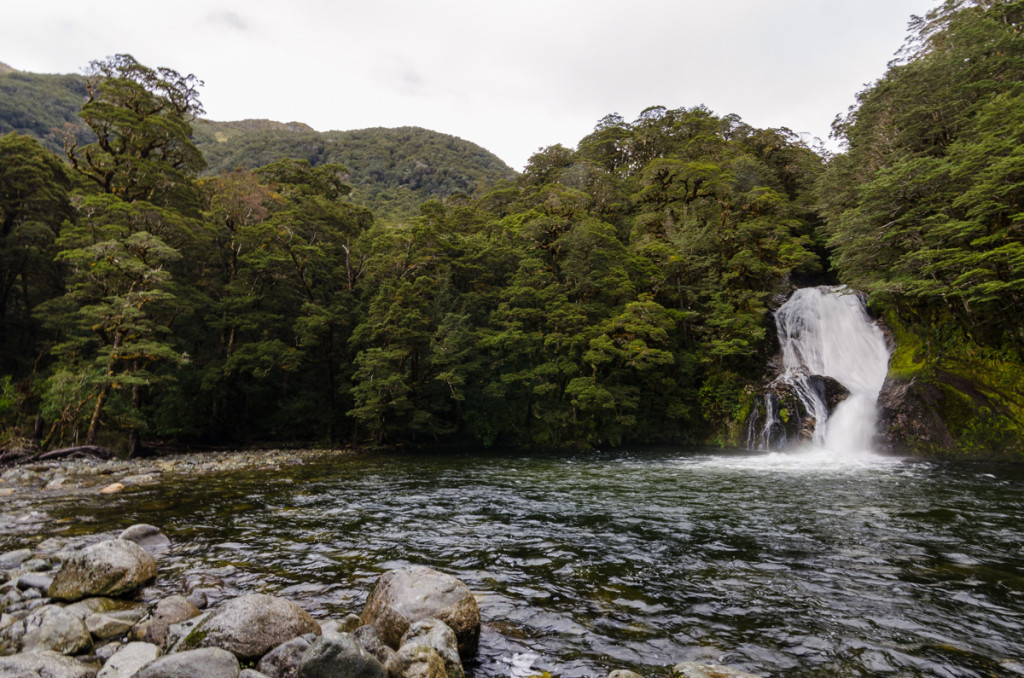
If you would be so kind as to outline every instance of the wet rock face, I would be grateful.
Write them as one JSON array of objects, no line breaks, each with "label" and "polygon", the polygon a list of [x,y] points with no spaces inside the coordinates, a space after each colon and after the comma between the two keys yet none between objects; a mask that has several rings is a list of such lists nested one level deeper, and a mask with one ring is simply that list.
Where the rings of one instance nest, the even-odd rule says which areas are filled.
[{"label": "wet rock face", "polygon": [[289,600],[264,594],[248,594],[227,601],[181,640],[180,649],[184,650],[209,647],[225,648],[243,662],[256,661],[273,648],[296,637],[309,633],[320,634],[320,625],[306,612]]},{"label": "wet rock face", "polygon": [[879,431],[885,444],[893,451],[922,450],[933,451],[954,449],[957,445],[938,410],[938,405],[943,396],[935,385],[912,379],[889,379],[885,383],[879,396]]},{"label": "wet rock face", "polygon": [[480,616],[476,601],[468,586],[453,576],[422,566],[411,566],[392,570],[381,575],[369,597],[361,617],[364,624],[372,624],[383,643],[395,649],[399,648],[403,636],[414,622],[430,619],[439,619],[449,626],[458,639],[459,654],[463,657],[471,657],[476,653],[480,631]]},{"label": "wet rock face", "polygon": [[157,576],[157,564],[154,557],[133,542],[121,539],[100,541],[72,554],[57,573],[49,591],[49,598],[65,601],[73,601],[92,596],[118,597],[131,594]]},{"label": "wet rock face", "polygon": [[299,666],[298,675],[302,678],[333,678],[337,676],[344,676],[348,678],[387,678],[388,674],[381,663],[360,646],[346,633],[318,638],[304,654]]}]

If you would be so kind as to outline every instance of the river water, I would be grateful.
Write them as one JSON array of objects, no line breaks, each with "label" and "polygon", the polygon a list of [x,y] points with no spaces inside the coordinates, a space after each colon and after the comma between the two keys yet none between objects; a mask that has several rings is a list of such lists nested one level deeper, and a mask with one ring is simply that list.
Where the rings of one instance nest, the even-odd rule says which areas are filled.
[{"label": "river water", "polygon": [[479,660],[468,668],[473,676],[605,676],[610,669],[629,668],[649,676],[666,675],[667,667],[684,659],[724,663],[766,676],[1024,676],[1024,469],[1006,466],[952,465],[870,456],[839,463],[831,455],[662,450],[581,455],[368,455],[291,468],[177,479],[114,496],[79,495],[46,505],[20,505],[18,511],[38,511],[39,534],[88,534],[144,522],[161,526],[176,545],[161,559],[161,582],[172,591],[188,576],[222,579],[225,595],[251,590],[285,595],[322,619],[359,611],[379,572],[404,564],[426,564],[458,576],[477,594],[484,623]]}]

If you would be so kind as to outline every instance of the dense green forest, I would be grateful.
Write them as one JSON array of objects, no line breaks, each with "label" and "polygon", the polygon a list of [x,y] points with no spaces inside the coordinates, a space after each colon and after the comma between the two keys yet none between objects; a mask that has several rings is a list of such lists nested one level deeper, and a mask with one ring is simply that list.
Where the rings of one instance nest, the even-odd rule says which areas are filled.
[{"label": "dense green forest", "polygon": [[735,443],[773,345],[769,310],[796,285],[843,281],[865,290],[899,341],[891,376],[916,416],[946,436],[889,431],[918,449],[1020,453],[1023,381],[1021,306],[1024,200],[1024,2],[948,2],[917,22],[900,56],[835,127],[847,150],[824,158],[786,129],[759,129],[702,108],[648,108],[633,122],[609,114],[575,148],[545,147],[518,176],[489,154],[461,140],[413,128],[318,134],[297,123],[203,123],[195,76],[144,66],[125,54],[94,63],[83,83],[80,129],[54,154],[54,121],[75,125],[55,106],[0,138],[0,418],[5,441],[35,438],[41,446],[101,442],[135,453],[148,440],[235,444],[271,440],[390,444],[479,443],[487,445],[585,448],[626,443]]}]

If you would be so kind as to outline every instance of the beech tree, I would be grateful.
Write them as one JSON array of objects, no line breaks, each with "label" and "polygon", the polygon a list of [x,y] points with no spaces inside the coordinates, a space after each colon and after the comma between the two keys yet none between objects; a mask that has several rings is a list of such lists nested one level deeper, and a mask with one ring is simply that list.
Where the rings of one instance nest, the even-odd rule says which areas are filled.
[{"label": "beech tree", "polygon": [[[54,420],[53,434],[71,426],[76,436],[80,421],[87,419],[84,444],[94,444],[105,414],[112,409],[118,427],[128,431],[128,452],[133,454],[146,423],[141,410],[145,388],[156,380],[155,364],[176,360],[177,352],[170,341],[169,319],[180,311],[174,291],[173,267],[196,228],[190,218],[198,215],[198,193],[193,179],[204,161],[189,139],[191,122],[202,109],[197,98],[198,80],[165,68],[149,69],[128,55],[120,55],[92,63],[88,83],[89,98],[80,114],[98,140],[81,148],[72,140],[66,150],[73,169],[93,185],[94,191],[80,190],[75,197],[76,220],[66,223],[58,242],[62,250],[57,258],[68,266],[68,294],[46,307],[47,323],[63,337],[52,353],[58,361],[49,384],[47,408]],[[81,374],[78,387],[69,399],[66,374]]]}]

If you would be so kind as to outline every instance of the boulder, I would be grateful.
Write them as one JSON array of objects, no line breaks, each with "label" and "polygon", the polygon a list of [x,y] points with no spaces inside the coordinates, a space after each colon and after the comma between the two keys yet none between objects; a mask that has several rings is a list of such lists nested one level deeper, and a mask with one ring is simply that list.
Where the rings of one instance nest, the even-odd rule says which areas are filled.
[{"label": "boulder", "polygon": [[34,610],[24,621],[24,633],[20,640],[21,651],[26,652],[49,650],[68,655],[78,654],[92,649],[92,639],[82,619],[58,605],[47,605]]},{"label": "boulder", "polygon": [[133,542],[114,538],[96,543],[70,555],[57,573],[49,590],[49,597],[59,600],[72,601],[91,596],[121,596],[133,593],[157,574],[157,565],[154,557]]},{"label": "boulder", "polygon": [[270,678],[294,678],[298,676],[299,665],[304,654],[311,646],[311,642],[303,637],[297,637],[278,646],[263,656],[255,668]]},{"label": "boulder", "polygon": [[176,595],[160,600],[154,611],[151,619],[147,624],[143,639],[147,642],[163,647],[167,638],[168,630],[171,625],[186,621],[199,615],[199,609],[182,596]]},{"label": "boulder", "polygon": [[96,613],[90,615],[85,618],[85,625],[93,637],[104,640],[126,635],[141,620],[145,613],[145,608],[133,609]]},{"label": "boulder", "polygon": [[248,594],[227,601],[182,639],[179,648],[183,650],[207,647],[217,647],[227,649],[244,662],[256,661],[273,648],[295,637],[308,633],[320,634],[319,624],[306,612],[294,603],[283,598],[262,594]]},{"label": "boulder", "polygon": [[120,534],[118,538],[134,542],[150,553],[157,553],[164,550],[170,546],[171,542],[169,538],[158,528],[154,526],[146,524],[136,524],[126,529]]},{"label": "boulder", "polygon": [[402,638],[401,647],[421,645],[432,648],[443,661],[447,678],[466,678],[459,654],[457,639],[453,631],[442,621],[434,619],[420,621],[412,624]]},{"label": "boulder", "polygon": [[391,678],[446,678],[446,671],[444,662],[434,649],[425,645],[403,645],[389,662],[386,667],[388,674]]},{"label": "boulder", "polygon": [[14,569],[18,567],[24,562],[32,558],[33,552],[28,549],[20,549],[14,551],[6,552],[0,555],[0,569],[5,570]]},{"label": "boulder", "polygon": [[453,576],[422,566],[409,566],[385,572],[378,580],[368,599],[361,616],[363,624],[373,624],[382,642],[394,648],[398,648],[402,637],[412,624],[418,621],[434,618],[441,620],[453,630],[458,640],[459,652],[462,657],[471,657],[476,653],[480,631],[480,616],[476,601],[468,586]]},{"label": "boulder", "polygon": [[17,584],[18,588],[23,590],[31,588],[46,592],[52,584],[54,578],[47,575],[34,572],[21,575],[17,580]]},{"label": "boulder", "polygon": [[364,625],[351,632],[352,639],[384,665],[392,658],[396,651],[383,643],[379,637],[373,625]]},{"label": "boulder", "polygon": [[135,678],[195,678],[200,676],[204,678],[237,678],[241,670],[238,660],[233,654],[221,648],[211,647],[166,655],[149,664],[135,675]]},{"label": "boulder", "polygon": [[98,673],[96,678],[130,678],[143,668],[158,658],[160,651],[158,647],[150,643],[138,642],[131,642],[121,648],[104,663],[103,667]]},{"label": "boulder", "polygon": [[348,678],[387,678],[388,674],[382,664],[359,645],[348,634],[339,634],[319,637],[306,652],[300,662],[298,674],[299,678],[333,678],[337,676]]},{"label": "boulder", "polygon": [[18,654],[12,656],[0,657],[0,678],[25,678],[34,676],[49,678],[95,678],[97,670],[95,666],[89,666],[69,657],[50,651],[41,651],[32,653]]},{"label": "boulder", "polygon": [[682,678],[761,678],[760,676],[729,667],[725,666],[695,662],[684,662],[673,666],[672,675]]}]

